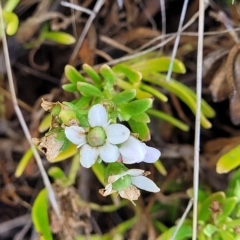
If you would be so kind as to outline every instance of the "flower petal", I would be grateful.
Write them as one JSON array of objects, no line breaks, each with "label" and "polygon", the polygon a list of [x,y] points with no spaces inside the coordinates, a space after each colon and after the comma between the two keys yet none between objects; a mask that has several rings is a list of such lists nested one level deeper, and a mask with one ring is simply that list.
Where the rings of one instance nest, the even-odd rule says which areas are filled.
[{"label": "flower petal", "polygon": [[144,175],[142,174],[146,171],[139,169],[129,169],[131,170],[127,170],[126,173],[127,174],[131,176],[139,176]]},{"label": "flower petal", "polygon": [[86,144],[82,146],[80,150],[80,161],[82,166],[86,168],[90,168],[96,161],[99,154],[99,152],[97,148],[94,148],[87,144]]},{"label": "flower petal", "polygon": [[100,157],[103,161],[108,163],[117,161],[118,157],[119,157],[120,153],[117,146],[111,144],[106,142],[103,146],[99,147],[99,149]]},{"label": "flower petal", "polygon": [[143,161],[146,153],[146,149],[144,145],[138,140],[132,136],[130,136],[127,141],[126,141],[120,146],[119,150],[121,154],[123,163],[127,164],[131,164]]},{"label": "flower petal", "polygon": [[156,162],[159,158],[161,154],[161,153],[158,149],[151,147],[149,147],[145,144],[144,144],[147,151],[145,157],[143,161],[148,163],[152,163]]},{"label": "flower petal", "polygon": [[160,190],[154,182],[148,178],[144,176],[139,176],[135,177],[132,177],[132,184],[141,189],[151,192],[159,192]]},{"label": "flower petal", "polygon": [[130,135],[130,130],[125,126],[121,124],[110,124],[112,125],[108,125],[105,130],[107,138],[107,141],[113,144],[118,144],[122,143],[128,139]]},{"label": "flower petal", "polygon": [[70,127],[65,127],[65,134],[68,139],[69,140],[73,143],[77,145],[79,146],[77,147],[79,147],[86,143],[86,135],[85,131],[82,127],[76,126],[72,126]]},{"label": "flower petal", "polygon": [[105,108],[101,104],[97,104],[92,107],[91,108],[88,113],[88,121],[91,127],[101,126],[102,127],[106,127],[108,123],[107,118],[107,112]]}]

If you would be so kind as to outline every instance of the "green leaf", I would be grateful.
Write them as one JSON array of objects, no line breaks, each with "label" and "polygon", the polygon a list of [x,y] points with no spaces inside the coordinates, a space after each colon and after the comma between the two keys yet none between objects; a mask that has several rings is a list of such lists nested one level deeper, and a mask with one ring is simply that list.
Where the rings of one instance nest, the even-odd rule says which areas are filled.
[{"label": "green leaf", "polygon": [[234,228],[240,226],[240,217],[239,219],[231,220],[232,221],[227,221],[224,223],[227,227]]},{"label": "green leaf", "polygon": [[112,100],[115,104],[119,105],[118,104],[126,103],[130,101],[136,97],[136,90],[134,89],[127,89],[129,90],[125,90],[119,93],[114,96],[113,96]]},{"label": "green leaf", "polygon": [[116,78],[116,76],[112,70],[108,65],[104,64],[100,69],[100,72],[102,76],[103,76],[105,80],[104,89],[111,89],[113,86],[115,82]]},{"label": "green leaf", "polygon": [[156,89],[152,87],[145,84],[141,84],[140,88],[145,91],[146,91],[156,97],[160,100],[164,102],[167,102],[168,100],[167,96],[166,96],[162,93]]},{"label": "green leaf", "polygon": [[6,1],[6,2],[3,8],[4,11],[12,12],[15,8],[19,2],[21,0],[10,0]]},{"label": "green leaf", "polygon": [[209,210],[210,206],[213,201],[217,201],[221,203],[225,198],[225,193],[223,192],[218,192],[211,194],[206,200],[201,203],[199,203],[198,218],[199,221],[201,221],[205,222],[209,219],[211,215],[211,211]]},{"label": "green leaf", "polygon": [[32,149],[30,147],[25,153],[23,156],[20,160],[15,171],[15,177],[20,177],[23,173],[26,167],[31,159],[33,155]]},{"label": "green leaf", "polygon": [[240,145],[238,145],[220,157],[220,158],[217,163],[216,168],[217,173],[221,174],[222,173],[227,173],[234,169],[240,165]]},{"label": "green leaf", "polygon": [[150,119],[147,113],[143,112],[142,113],[136,114],[132,116],[131,115],[131,119],[137,122],[148,123],[150,122]]},{"label": "green leaf", "polygon": [[90,66],[87,64],[83,64],[82,68],[84,69],[84,70],[89,76],[93,81],[95,86],[99,88],[100,90],[102,82],[101,78],[97,72]]},{"label": "green leaf", "polygon": [[219,230],[219,233],[222,239],[223,240],[236,240],[235,235],[234,237],[233,233],[228,232],[230,231],[223,230]]},{"label": "green leaf", "polygon": [[68,80],[72,83],[76,83],[75,84],[80,81],[81,82],[86,82],[86,80],[79,72],[78,70],[77,72],[77,69],[70,65],[66,65],[64,69],[65,76],[66,76]]},{"label": "green leaf", "polygon": [[141,99],[140,100],[136,100],[126,104],[123,106],[121,106],[121,112],[123,112],[132,116],[132,115],[139,114],[146,111],[146,110],[152,106],[153,99]]},{"label": "green leaf", "polygon": [[76,42],[76,39],[71,35],[67,33],[58,31],[53,32],[49,31],[43,31],[41,34],[41,35],[44,39],[52,41],[57,43],[66,45],[70,45]]},{"label": "green leaf", "polygon": [[76,145],[72,144],[70,144],[66,149],[59,154],[56,158],[52,159],[51,160],[52,163],[62,161],[73,156],[77,153],[78,149],[77,151]]},{"label": "green leaf", "polygon": [[[150,75],[144,75],[143,78],[147,81],[162,87],[169,91],[173,93],[181,99],[191,110],[195,115],[196,112],[196,99],[190,94],[182,87],[183,85],[182,83],[182,85],[171,79],[171,81],[166,81],[166,76],[161,74],[155,73],[154,73]],[[207,129],[211,128],[212,124],[208,121],[204,114],[201,111],[200,121],[202,126]]]},{"label": "green leaf", "polygon": [[77,84],[77,88],[80,93],[84,96],[101,97],[103,97],[103,94],[98,88],[91,84],[82,82],[78,82]]},{"label": "green leaf", "polygon": [[39,132],[42,133],[48,130],[51,124],[52,116],[50,113],[46,115],[40,123],[38,129]]},{"label": "green leaf", "polygon": [[150,132],[148,127],[146,123],[139,122],[133,121],[135,120],[130,119],[128,122],[131,128],[132,132],[139,134],[139,138],[144,141],[149,141],[150,139]]},{"label": "green leaf", "polygon": [[233,175],[232,175],[230,180],[228,184],[227,192],[227,196],[230,197],[235,196],[237,197],[239,202],[240,202],[240,169],[236,170],[238,171],[235,171]]},{"label": "green leaf", "polygon": [[[160,72],[167,72],[171,61],[171,58],[169,57],[160,57],[158,58],[148,59],[137,63],[132,65],[133,68],[141,72],[147,73]],[[182,73],[182,74],[186,72],[186,69],[183,63],[179,60],[175,59],[174,61],[173,68],[173,72],[178,73]]]},{"label": "green leaf", "polygon": [[238,202],[238,201],[237,197],[233,197],[225,199],[221,205],[222,211],[218,216],[217,214],[216,221],[217,223],[221,222],[227,218],[229,216],[236,206]]},{"label": "green leaf", "polygon": [[62,86],[63,90],[67,91],[68,92],[76,92],[78,90],[76,86],[76,84],[70,83],[66,84],[63,84]]},{"label": "green leaf", "polygon": [[208,224],[204,227],[203,232],[208,238],[211,238],[213,234],[217,231],[217,227],[216,226],[211,224]]},{"label": "green leaf", "polygon": [[51,167],[48,171],[48,175],[56,180],[57,179],[66,180],[67,178],[64,172],[58,167]]},{"label": "green leaf", "polygon": [[90,105],[90,100],[91,102],[92,97],[82,97],[78,99],[76,100],[78,101],[74,102],[74,106],[75,105],[77,109],[84,109]]},{"label": "green leaf", "polygon": [[48,190],[45,189],[41,190],[34,202],[32,209],[32,218],[34,226],[36,230],[43,238],[43,240],[51,240],[53,239],[50,228],[48,216],[48,204],[47,191]]},{"label": "green leaf", "polygon": [[97,178],[102,185],[105,186],[105,178],[104,180],[105,172],[105,168],[103,164],[104,163],[100,163],[96,162],[91,168]]},{"label": "green leaf", "polygon": [[121,64],[117,65],[112,68],[115,73],[120,73],[121,75],[121,73],[125,75],[129,80],[132,83],[139,83],[141,81],[142,77],[142,75],[140,71],[137,71],[130,67],[124,64]]},{"label": "green leaf", "polygon": [[6,25],[6,33],[9,35],[14,35],[16,32],[18,28],[19,21],[17,16],[16,14],[11,12],[4,11],[2,12],[3,14],[3,18]]},{"label": "green leaf", "polygon": [[154,165],[158,171],[158,172],[164,176],[168,175],[167,174],[167,172],[164,166],[160,160],[159,160],[155,162]]},{"label": "green leaf", "polygon": [[[201,110],[204,115],[209,118],[211,118],[215,117],[216,114],[213,108],[203,99],[201,99]],[[184,92],[183,91],[191,96],[194,100],[196,103],[196,93],[191,89],[187,86],[176,80],[172,79],[171,81],[176,85],[176,88],[180,88],[182,92]]]},{"label": "green leaf", "polygon": [[177,127],[183,131],[189,131],[189,127],[188,125],[173,117],[161,111],[160,111],[153,109],[148,109],[147,112],[148,114],[156,117],[162,120],[166,121],[170,123],[174,126]]},{"label": "green leaf", "polygon": [[[188,225],[182,225],[178,231],[174,239],[175,240],[184,240],[189,238],[192,237],[192,226]],[[171,238],[173,235],[176,228],[175,226],[173,227],[172,227],[168,230],[159,236],[156,240],[167,240],[171,239]]]},{"label": "green leaf", "polygon": [[136,91],[136,98],[138,99],[149,98],[154,97],[151,94],[138,88],[134,85],[119,78],[118,77],[116,84],[117,82],[117,86],[120,87],[120,88],[125,90],[130,89],[135,89]]}]

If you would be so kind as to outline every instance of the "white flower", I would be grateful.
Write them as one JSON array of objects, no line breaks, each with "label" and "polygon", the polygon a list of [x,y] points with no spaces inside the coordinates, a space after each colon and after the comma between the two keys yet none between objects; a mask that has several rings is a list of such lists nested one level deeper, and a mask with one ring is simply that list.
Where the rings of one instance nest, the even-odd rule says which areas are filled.
[{"label": "white flower", "polygon": [[[108,172],[111,173],[112,169],[115,168],[114,170],[118,168],[120,172],[119,174],[112,175],[110,174],[107,179],[107,184],[105,188],[106,189],[100,189],[99,191],[103,196],[107,196],[115,192],[118,192],[121,197],[130,200],[134,205],[136,204],[132,201],[138,199],[140,195],[140,190],[139,192],[138,188],[151,192],[159,192],[160,190],[154,182],[148,178],[146,176],[150,174],[150,172],[145,172],[144,170],[136,169],[132,169],[128,170],[124,165],[118,162],[114,163],[108,164],[110,165],[114,165],[110,168],[113,168]],[[127,170],[122,170],[125,169]]]},{"label": "white flower", "polygon": [[139,140],[132,136],[128,136],[130,137],[125,142],[121,144],[119,150],[121,154],[122,162],[126,164],[130,164],[142,162],[152,163],[156,162],[159,158],[161,154],[159,150],[152,147],[148,147],[145,143],[140,142]]},{"label": "white flower", "polygon": [[90,127],[89,131],[87,133],[82,127],[76,126],[65,127],[65,133],[66,137],[80,149],[80,161],[82,165],[87,168],[91,167],[95,162],[99,156],[104,161],[108,163],[117,161],[119,157],[120,153],[118,148],[115,144],[121,144],[129,138],[130,132],[128,128],[123,125],[119,124],[109,124],[108,120],[108,116],[105,108],[100,104],[95,104],[89,111],[88,116],[88,120]]}]

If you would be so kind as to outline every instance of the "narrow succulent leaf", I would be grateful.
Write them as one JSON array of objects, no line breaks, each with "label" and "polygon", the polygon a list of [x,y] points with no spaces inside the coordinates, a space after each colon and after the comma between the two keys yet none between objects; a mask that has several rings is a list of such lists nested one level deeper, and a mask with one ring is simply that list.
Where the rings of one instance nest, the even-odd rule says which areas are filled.
[{"label": "narrow succulent leaf", "polygon": [[77,153],[77,150],[76,145],[72,144],[70,144],[67,149],[59,154],[56,158],[52,159],[51,158],[51,162],[57,162],[62,161],[70,157],[71,157]]},{"label": "narrow succulent leaf", "polygon": [[70,65],[66,65],[64,69],[65,76],[66,76],[68,80],[72,83],[76,83],[80,81],[81,82],[86,82],[86,80],[79,72],[78,70],[77,72],[77,69]]},{"label": "narrow succulent leaf", "polygon": [[210,219],[211,212],[209,210],[210,204],[211,206],[212,201],[216,201],[221,202],[226,198],[224,192],[217,192],[212,194],[200,204],[198,212],[198,220],[200,221],[204,221],[204,222]]},{"label": "narrow succulent leaf", "polygon": [[41,35],[44,39],[52,41],[60,44],[69,45],[74,44],[76,41],[76,39],[70,34],[63,32],[58,31],[54,32],[50,31],[43,31],[41,34]]},{"label": "narrow succulent leaf", "polygon": [[136,114],[132,116],[131,115],[131,119],[137,122],[149,123],[150,121],[150,119],[147,113],[143,112],[142,113]]},{"label": "narrow succulent leaf", "polygon": [[[182,88],[180,87],[179,89],[179,85],[175,84],[172,80],[168,82],[166,81],[166,77],[165,75],[154,73],[156,74],[146,75],[144,76],[144,80],[145,80],[152,83],[162,87],[169,91],[173,93],[181,99],[191,110],[195,115],[196,112],[196,102],[194,98],[190,95]],[[204,128],[208,129],[212,127],[212,125],[203,114],[201,111],[201,113],[200,120],[201,124]]]},{"label": "narrow succulent leaf", "polygon": [[66,179],[67,179],[66,175],[65,174],[61,168],[57,167],[51,167],[48,171],[48,175],[51,177],[56,180],[59,179],[63,179],[61,180]]},{"label": "narrow succulent leaf", "polygon": [[83,114],[79,112],[76,112],[76,116],[78,120],[80,125],[83,127],[89,127],[88,119],[87,118],[87,114]]},{"label": "narrow succulent leaf", "polygon": [[160,100],[164,102],[167,102],[168,100],[167,96],[166,96],[158,90],[152,87],[145,84],[141,84],[140,88],[145,91],[146,91],[156,97]]},{"label": "narrow succulent leaf", "polygon": [[222,173],[227,173],[236,168],[240,165],[240,145],[238,145],[220,157],[220,158],[217,163],[216,168],[217,173],[221,174]]},{"label": "narrow succulent leaf", "polygon": [[[149,59],[133,64],[132,67],[137,70],[145,73],[162,72],[167,72],[171,61],[171,58],[169,57],[161,57],[157,58]],[[179,60],[175,59],[174,61],[173,68],[173,72],[178,73],[182,73],[183,75],[186,71],[186,69],[183,63]]]},{"label": "narrow succulent leaf", "polygon": [[130,119],[128,122],[130,126],[133,133],[135,133],[139,134],[139,138],[144,141],[149,141],[150,139],[150,131],[146,123],[139,122],[133,121],[135,120]]},{"label": "narrow succulent leaf", "polygon": [[151,99],[139,99],[141,100],[136,100],[126,104],[122,107],[121,106],[121,110],[128,114],[132,116],[133,115],[138,114],[144,112],[149,108],[153,105],[152,104],[153,100]]},{"label": "narrow succulent leaf", "polygon": [[209,238],[211,238],[213,234],[217,231],[217,227],[216,226],[211,224],[207,224],[203,229],[203,233]]},{"label": "narrow succulent leaf", "polygon": [[141,81],[142,77],[142,75],[140,71],[137,71],[130,67],[124,64],[120,64],[115,66],[114,65],[113,70],[116,74],[117,73],[123,74],[128,78],[131,83],[139,83]]},{"label": "narrow succulent leaf", "polygon": [[[182,225],[178,231],[174,239],[175,240],[181,240],[188,239],[192,237],[192,226],[190,225]],[[166,231],[158,237],[157,236],[156,240],[167,240],[171,239],[171,238],[174,233],[176,229],[175,225],[174,227],[171,227],[170,229]]]},{"label": "narrow succulent leaf", "polygon": [[122,118],[118,118],[122,121],[129,121],[129,120],[131,117],[131,115],[126,112],[125,112],[120,109],[119,113],[121,117]]},{"label": "narrow succulent leaf", "polygon": [[222,212],[218,215],[217,215],[216,219],[216,223],[219,223],[226,219],[232,212],[236,206],[238,202],[238,201],[237,197],[231,197],[226,199],[225,199],[221,205]]},{"label": "narrow succulent leaf", "polygon": [[82,97],[78,99],[74,102],[74,104],[76,107],[76,108],[80,109],[84,109],[88,107],[89,106],[92,99],[92,97]]},{"label": "narrow succulent leaf", "polygon": [[34,226],[37,232],[42,236],[44,240],[52,240],[53,238],[51,232],[48,216],[48,202],[47,191],[48,190],[45,189],[41,190],[34,202],[32,209],[32,218]]},{"label": "narrow succulent leaf", "polygon": [[154,165],[158,171],[158,172],[164,176],[168,175],[167,174],[167,171],[164,166],[160,160],[156,161],[154,164],[153,162]]},{"label": "narrow succulent leaf", "polygon": [[224,224],[228,227],[233,228],[240,226],[240,217],[239,219],[235,219],[230,221],[226,221]]},{"label": "narrow succulent leaf", "polygon": [[4,11],[12,12],[15,8],[19,2],[21,0],[9,0],[8,2],[7,0],[3,8]]},{"label": "narrow succulent leaf", "polygon": [[105,186],[104,177],[104,173],[105,169],[103,164],[101,163],[95,163],[91,168],[95,175],[98,179],[100,183],[104,186]]},{"label": "narrow succulent leaf", "polygon": [[235,171],[233,175],[232,175],[230,180],[229,180],[227,192],[227,196],[232,197],[230,196],[235,196],[237,197],[239,202],[240,202],[240,169],[236,170],[238,171]]},{"label": "narrow succulent leaf", "polygon": [[105,81],[104,88],[107,89],[111,89],[113,86],[115,82],[116,78],[116,76],[112,70],[108,65],[104,64],[100,69],[100,72],[102,76],[103,76]]},{"label": "narrow succulent leaf", "polygon": [[236,236],[235,238],[234,233],[229,232],[231,231],[221,230],[222,229],[218,230],[219,234],[220,235],[222,240],[236,240]]},{"label": "narrow succulent leaf", "polygon": [[90,97],[88,96],[97,97],[103,97],[103,93],[96,87],[93,85],[88,83],[78,82],[77,84],[77,88],[80,93],[84,96]]},{"label": "narrow succulent leaf", "polygon": [[[213,108],[203,99],[201,99],[201,110],[202,112],[206,117],[211,118],[215,117],[216,114]],[[184,91],[192,97],[195,101],[196,103],[196,93],[191,89],[187,86],[178,81],[177,81],[173,79],[170,81],[172,81],[175,86],[176,84],[176,88],[179,88],[183,90],[181,91]]]},{"label": "narrow succulent leaf", "polygon": [[112,100],[115,104],[119,105],[118,104],[126,103],[130,101],[136,97],[136,90],[134,89],[127,89],[129,90],[125,90],[119,93],[114,96],[113,96]]},{"label": "narrow succulent leaf", "polygon": [[6,24],[6,33],[9,35],[14,35],[16,32],[18,28],[19,22],[18,18],[16,14],[11,12],[3,11],[3,17],[4,21]]},{"label": "narrow succulent leaf", "polygon": [[39,132],[42,133],[48,130],[51,124],[52,116],[50,113],[46,115],[40,123],[38,129]]},{"label": "narrow succulent leaf", "polygon": [[148,108],[147,113],[150,115],[158,118],[162,120],[166,121],[170,123],[174,126],[182,130],[183,131],[189,131],[189,126],[181,121],[161,111],[160,111],[153,109],[149,109]]},{"label": "narrow succulent leaf", "polygon": [[95,86],[99,88],[101,88],[102,81],[100,76],[99,75],[92,67],[87,64],[83,64],[82,68],[83,68],[86,73],[87,73],[94,83]]},{"label": "narrow succulent leaf", "polygon": [[135,89],[136,91],[136,98],[139,99],[149,98],[154,97],[149,93],[140,89],[134,85],[119,78],[118,77],[116,83],[119,88],[120,86],[120,88],[125,90],[130,89]]},{"label": "narrow succulent leaf", "polygon": [[21,159],[20,160],[15,171],[15,177],[20,177],[23,173],[28,164],[31,159],[33,155],[32,149],[30,147],[25,153]]},{"label": "narrow succulent leaf", "polygon": [[76,92],[78,90],[76,86],[76,84],[70,83],[66,84],[63,84],[62,86],[63,90],[67,91],[68,92]]}]

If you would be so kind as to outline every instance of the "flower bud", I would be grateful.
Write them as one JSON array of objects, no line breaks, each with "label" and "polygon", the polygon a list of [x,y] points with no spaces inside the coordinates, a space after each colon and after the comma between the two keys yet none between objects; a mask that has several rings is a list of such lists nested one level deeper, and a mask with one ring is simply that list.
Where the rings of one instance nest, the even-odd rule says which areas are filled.
[{"label": "flower bud", "polygon": [[69,122],[74,119],[77,119],[76,116],[75,112],[72,110],[62,110],[59,115],[59,116],[64,124],[67,125],[69,125]]}]

